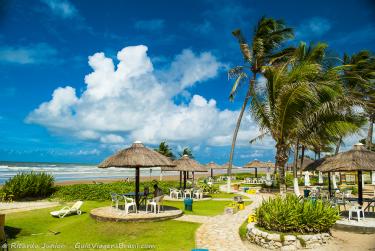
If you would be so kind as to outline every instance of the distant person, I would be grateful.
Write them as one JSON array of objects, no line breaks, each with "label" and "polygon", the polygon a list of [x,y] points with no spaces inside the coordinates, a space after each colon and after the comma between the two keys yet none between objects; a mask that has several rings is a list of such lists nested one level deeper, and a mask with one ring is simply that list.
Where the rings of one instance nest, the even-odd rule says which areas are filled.
[{"label": "distant person", "polygon": [[163,196],[163,192],[162,189],[159,188],[157,184],[154,184],[153,189],[154,187],[154,193],[153,191],[154,198],[157,197],[161,196],[162,194]]}]

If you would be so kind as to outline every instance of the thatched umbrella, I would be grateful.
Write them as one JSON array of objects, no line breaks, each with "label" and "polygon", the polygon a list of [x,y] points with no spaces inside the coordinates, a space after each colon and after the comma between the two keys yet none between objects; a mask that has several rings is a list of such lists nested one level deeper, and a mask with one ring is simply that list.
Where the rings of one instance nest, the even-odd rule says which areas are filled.
[{"label": "thatched umbrella", "polygon": [[274,165],[274,163],[270,162],[263,162],[256,159],[244,165],[243,168],[255,168],[255,176],[257,179],[257,169],[260,168],[272,168]]},{"label": "thatched umbrella", "polygon": [[172,167],[176,165],[167,157],[155,151],[145,147],[140,141],[135,141],[131,147],[122,150],[104,160],[98,167],[101,168],[115,167],[122,168],[135,168],[136,173],[135,174],[135,196],[137,207],[139,206],[139,184],[140,168],[161,167]]},{"label": "thatched umbrella", "polygon": [[363,203],[363,198],[362,175],[362,171],[375,171],[375,152],[369,151],[360,143],[357,144],[355,144],[351,150],[337,154],[338,155],[323,158],[311,164],[314,167],[316,167],[316,170],[329,173],[337,171],[340,172],[351,172],[356,171],[358,174],[358,202],[361,206]]},{"label": "thatched umbrella", "polygon": [[[315,169],[306,169],[310,164],[314,163],[314,160],[310,159],[311,158],[304,157],[303,160],[302,169],[301,167],[301,163],[302,159],[300,158],[297,159],[297,169],[299,169],[303,171],[315,171]],[[288,168],[293,168],[294,163],[290,163],[292,164],[288,164]]]},{"label": "thatched umbrella", "polygon": [[200,164],[195,160],[188,157],[190,156],[186,155],[183,155],[180,159],[172,161],[175,165],[175,167],[165,167],[164,166],[163,171],[183,171],[184,179],[184,189],[186,189],[186,184],[187,174],[188,172],[192,172],[193,176],[193,183],[194,181],[194,172],[207,172],[208,170],[207,168]]},{"label": "thatched umbrella", "polygon": [[227,169],[227,167],[221,166],[212,161],[207,164],[206,165],[207,168],[210,169],[211,175],[212,178],[213,176],[213,170]]}]

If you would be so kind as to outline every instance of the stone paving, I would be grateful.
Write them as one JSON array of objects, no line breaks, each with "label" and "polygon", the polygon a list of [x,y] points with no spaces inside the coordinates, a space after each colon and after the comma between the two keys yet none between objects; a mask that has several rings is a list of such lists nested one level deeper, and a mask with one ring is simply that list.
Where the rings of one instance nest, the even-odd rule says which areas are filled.
[{"label": "stone paving", "polygon": [[[239,229],[242,224],[247,218],[250,213],[260,204],[264,196],[260,195],[251,195],[241,192],[231,191],[248,198],[253,202],[244,209],[233,215],[225,214],[214,216],[213,217],[205,216],[185,215],[175,220],[196,222],[202,224],[197,230],[195,237],[196,245],[197,248],[203,248],[208,249],[211,251],[220,251],[237,250],[235,251],[249,250],[249,247],[244,244],[239,235]],[[220,191],[225,191],[226,185],[220,187]]]}]

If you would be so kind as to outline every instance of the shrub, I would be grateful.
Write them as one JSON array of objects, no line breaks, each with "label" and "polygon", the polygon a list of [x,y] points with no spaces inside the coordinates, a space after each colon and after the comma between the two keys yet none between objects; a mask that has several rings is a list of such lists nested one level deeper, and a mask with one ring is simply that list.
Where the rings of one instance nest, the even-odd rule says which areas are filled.
[{"label": "shrub", "polygon": [[203,192],[206,192],[210,194],[217,193],[219,192],[219,186],[214,184],[210,186],[210,185],[204,183],[200,183],[202,184],[199,184],[199,188],[203,190]]},{"label": "shrub", "polygon": [[[122,194],[135,191],[135,187],[134,182],[124,183],[126,182],[114,182],[116,183],[93,184],[79,184],[64,186],[60,186],[56,187],[56,192],[51,196],[54,198],[66,201],[81,200],[94,200],[96,201],[111,200],[110,193],[115,193]],[[148,187],[151,193],[153,190],[153,185],[157,182],[158,187],[162,189],[165,194],[169,194],[169,188],[179,186],[179,183],[175,181],[159,182],[154,181],[152,182],[140,182],[140,191],[143,191],[144,187]]]},{"label": "shrub", "polygon": [[301,199],[294,195],[289,194],[284,198],[279,196],[262,202],[261,206],[256,209],[257,225],[267,230],[287,233],[291,232],[306,233],[314,233],[327,232],[335,223],[339,218],[337,209],[332,207],[328,202],[324,202],[321,200],[314,201]]},{"label": "shrub", "polygon": [[41,172],[35,173],[37,172],[21,172],[16,175],[5,182],[4,186],[2,188],[3,199],[6,200],[12,199],[16,200],[26,198],[39,198],[49,196],[53,192],[53,188],[54,178],[51,174]]}]

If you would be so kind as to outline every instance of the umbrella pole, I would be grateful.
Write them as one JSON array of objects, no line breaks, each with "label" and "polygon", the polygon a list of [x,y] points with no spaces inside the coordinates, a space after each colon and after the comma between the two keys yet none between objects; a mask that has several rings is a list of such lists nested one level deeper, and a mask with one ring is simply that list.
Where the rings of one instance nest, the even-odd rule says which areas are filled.
[{"label": "umbrella pole", "polygon": [[180,170],[180,190],[182,186],[182,172]]},{"label": "umbrella pole", "polygon": [[363,203],[363,194],[362,179],[362,171],[358,171],[358,201],[359,205],[361,205],[362,207]]},{"label": "umbrella pole", "polygon": [[194,172],[192,172],[192,186],[194,189],[194,179],[195,177]]},{"label": "umbrella pole", "polygon": [[186,171],[184,171],[184,186],[183,186],[185,190],[186,188]]},{"label": "umbrella pole", "polygon": [[139,210],[139,181],[140,171],[139,167],[136,167],[136,171],[135,184],[136,188],[135,189],[135,195],[136,205]]},{"label": "umbrella pole", "polygon": [[257,168],[255,166],[255,178],[257,178]]},{"label": "umbrella pole", "polygon": [[328,172],[328,186],[329,194],[329,198],[331,198],[331,179],[330,172]]}]

